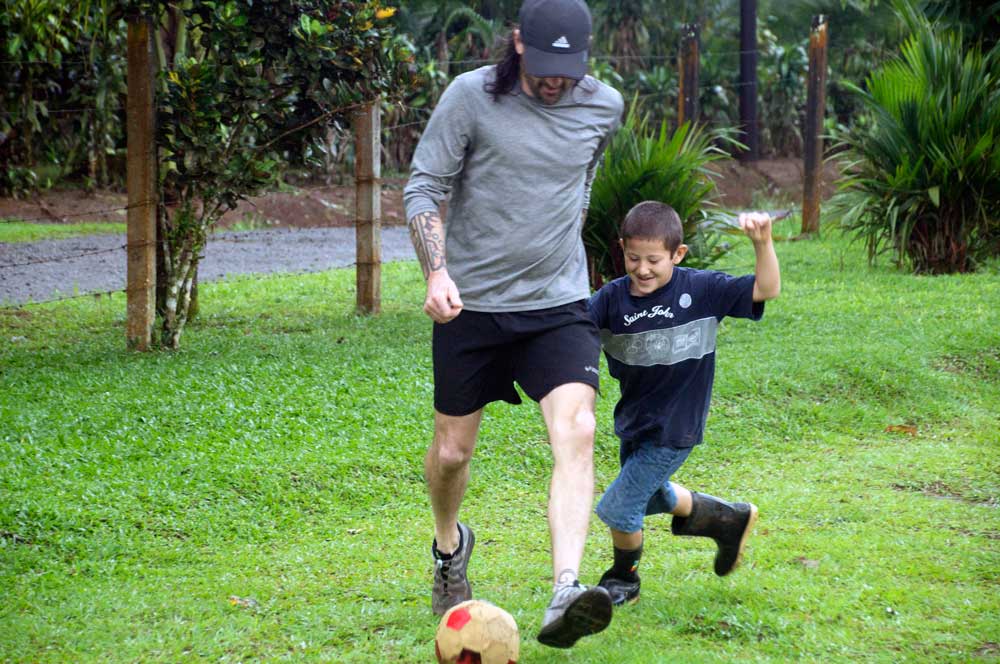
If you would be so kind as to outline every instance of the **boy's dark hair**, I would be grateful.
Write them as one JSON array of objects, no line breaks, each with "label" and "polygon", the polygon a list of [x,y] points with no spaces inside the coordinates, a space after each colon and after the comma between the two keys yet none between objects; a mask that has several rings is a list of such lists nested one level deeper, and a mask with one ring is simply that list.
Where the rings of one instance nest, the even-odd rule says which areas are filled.
[{"label": "boy's dark hair", "polygon": [[[493,75],[484,85],[485,92],[491,95],[494,102],[498,102],[502,96],[511,92],[519,82],[521,57],[516,51],[513,34],[511,31],[502,42],[503,55],[494,67]],[[582,78],[572,88],[573,93],[580,91],[586,93],[592,93],[598,89]]]},{"label": "boy's dark hair", "polygon": [[630,209],[621,225],[620,236],[623,241],[635,238],[651,240],[663,240],[666,249],[672,253],[683,243],[683,227],[679,215],[671,206],[657,201],[644,201]]}]

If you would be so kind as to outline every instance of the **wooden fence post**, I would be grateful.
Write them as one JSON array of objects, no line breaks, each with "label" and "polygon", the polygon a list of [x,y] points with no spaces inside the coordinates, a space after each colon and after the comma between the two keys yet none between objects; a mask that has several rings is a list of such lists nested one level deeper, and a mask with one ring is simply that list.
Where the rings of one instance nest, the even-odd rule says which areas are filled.
[{"label": "wooden fence post", "polygon": [[127,274],[126,298],[127,306],[126,331],[128,347],[143,351],[150,349],[152,328],[155,320],[156,214],[158,200],[156,168],[154,91],[155,59],[153,48],[151,20],[147,17],[135,16],[128,19],[127,44]]},{"label": "wooden fence post", "polygon": [[687,121],[697,122],[699,114],[699,27],[698,23],[686,24],[682,27],[682,33],[679,62],[680,66],[678,105],[678,127]]},{"label": "wooden fence post", "polygon": [[759,156],[759,145],[757,121],[757,48],[756,30],[757,0],[740,0],[740,62],[739,91],[740,124],[742,132],[741,140],[747,148],[739,154],[741,161],[756,161]]},{"label": "wooden fence post", "polygon": [[381,312],[381,202],[380,198],[381,150],[380,136],[381,132],[380,100],[377,98],[354,113],[356,202],[356,275],[357,307],[358,313],[375,314]]},{"label": "wooden fence post", "polygon": [[828,35],[826,17],[822,15],[813,17],[808,56],[808,80],[804,135],[804,174],[802,224],[801,233],[811,234],[819,232],[821,174],[823,166],[823,148],[822,131],[825,108],[825,84],[826,80]]}]

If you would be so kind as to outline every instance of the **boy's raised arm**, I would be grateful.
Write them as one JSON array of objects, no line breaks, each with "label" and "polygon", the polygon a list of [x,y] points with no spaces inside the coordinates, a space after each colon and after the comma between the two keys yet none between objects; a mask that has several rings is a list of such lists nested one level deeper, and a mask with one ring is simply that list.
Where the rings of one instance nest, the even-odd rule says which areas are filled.
[{"label": "boy's raised arm", "polygon": [[755,281],[752,298],[754,302],[761,302],[777,298],[780,292],[780,270],[772,239],[772,221],[770,215],[763,213],[740,213],[739,218],[740,226],[751,240],[753,244],[756,256],[755,271]]}]

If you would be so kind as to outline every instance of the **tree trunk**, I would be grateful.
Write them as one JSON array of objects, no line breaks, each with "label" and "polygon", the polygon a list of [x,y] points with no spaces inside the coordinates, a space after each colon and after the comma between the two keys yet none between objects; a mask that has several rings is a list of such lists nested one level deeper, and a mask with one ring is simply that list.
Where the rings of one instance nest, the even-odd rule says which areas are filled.
[{"label": "tree trunk", "polygon": [[179,347],[180,336],[187,321],[191,302],[191,289],[198,262],[197,252],[192,252],[186,247],[177,262],[169,272],[165,305],[162,341],[165,348],[175,349]]},{"label": "tree trunk", "polygon": [[[195,283],[200,255],[205,243],[205,236],[210,220],[203,209],[198,214],[194,212],[195,203],[188,199],[180,204],[174,213],[172,223],[168,216],[161,227],[165,275],[165,293],[163,305],[162,345],[170,349],[178,349],[181,334],[185,325],[192,317],[192,291]],[[183,237],[177,237],[177,233],[182,233]]]}]

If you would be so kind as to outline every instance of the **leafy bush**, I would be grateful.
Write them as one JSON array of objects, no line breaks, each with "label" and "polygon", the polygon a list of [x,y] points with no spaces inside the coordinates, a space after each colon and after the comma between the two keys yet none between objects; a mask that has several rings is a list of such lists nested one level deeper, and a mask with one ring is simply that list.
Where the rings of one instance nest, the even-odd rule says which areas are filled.
[{"label": "leafy bush", "polygon": [[711,207],[715,184],[706,165],[727,155],[712,143],[726,135],[686,123],[671,134],[663,121],[657,130],[651,129],[645,117],[638,117],[634,101],[623,126],[612,140],[605,153],[603,163],[594,180],[583,236],[592,270],[592,281],[595,288],[604,281],[625,275],[623,257],[618,243],[620,223],[631,207],[644,200],[655,200],[668,204],[676,210],[684,225],[685,242],[690,248],[683,265],[706,268],[727,251],[727,246],[719,242],[720,234],[717,230],[724,218]]},{"label": "leafy bush", "polygon": [[964,50],[961,34],[943,30],[903,4],[898,9],[913,31],[902,47],[901,56],[868,76],[867,89],[853,88],[874,117],[869,128],[849,131],[840,138],[847,149],[847,178],[835,202],[846,230],[865,242],[871,260],[883,252],[891,252],[897,262],[917,272],[944,273],[972,271],[980,260],[1000,253],[1000,181],[1000,48],[985,54],[976,45]]},{"label": "leafy bush", "polygon": [[172,43],[160,42],[173,52],[173,67],[160,73],[157,143],[161,159],[160,182],[164,202],[159,215],[161,244],[164,253],[165,293],[163,312],[163,343],[176,348],[187,315],[194,278],[208,228],[239,200],[275,182],[285,165],[308,159],[331,121],[349,122],[352,112],[379,96],[391,102],[409,90],[408,51],[396,37],[391,18],[396,10],[382,7],[374,0],[317,0],[313,2],[230,0],[223,2],[191,3],[180,12],[168,6],[171,20],[181,26]]}]

